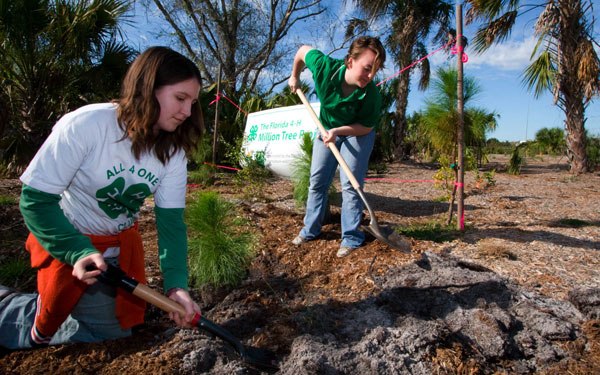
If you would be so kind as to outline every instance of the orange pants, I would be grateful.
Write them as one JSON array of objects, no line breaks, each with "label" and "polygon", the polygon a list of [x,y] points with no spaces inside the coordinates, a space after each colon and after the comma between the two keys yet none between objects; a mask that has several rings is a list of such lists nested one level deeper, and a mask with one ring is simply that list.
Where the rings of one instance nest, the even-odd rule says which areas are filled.
[{"label": "orange pants", "polygon": [[[86,284],[72,276],[73,267],[54,258],[47,252],[31,232],[24,247],[31,253],[31,266],[38,269],[37,280],[39,296],[39,303],[34,326],[41,335],[51,338],[68,316],[87,288]],[[89,235],[93,244],[101,253],[110,247],[120,247],[119,264],[126,274],[141,283],[145,284],[144,256],[142,239],[135,226],[113,236],[101,236]],[[122,328],[127,329],[144,322],[145,302],[129,293],[122,290],[117,290],[115,314]]]}]

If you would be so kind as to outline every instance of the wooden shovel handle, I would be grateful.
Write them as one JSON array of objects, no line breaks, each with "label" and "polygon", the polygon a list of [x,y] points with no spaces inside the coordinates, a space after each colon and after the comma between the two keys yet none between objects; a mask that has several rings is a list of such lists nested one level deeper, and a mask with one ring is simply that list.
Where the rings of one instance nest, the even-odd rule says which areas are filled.
[{"label": "wooden shovel handle", "polygon": [[[332,152],[351,183],[353,187],[357,191],[361,189],[360,185],[354,175],[345,161],[334,143],[332,142],[326,144]],[[308,110],[313,120],[317,125],[322,136],[327,136],[328,133],[320,121],[317,115],[305,96],[301,89],[297,89],[296,93],[300,98],[303,103]]]},{"label": "wooden shovel handle", "polygon": [[187,313],[184,307],[179,304],[173,300],[143,284],[138,283],[134,290],[133,290],[132,294],[149,303],[157,307],[166,312],[178,312],[181,316],[185,316]]}]

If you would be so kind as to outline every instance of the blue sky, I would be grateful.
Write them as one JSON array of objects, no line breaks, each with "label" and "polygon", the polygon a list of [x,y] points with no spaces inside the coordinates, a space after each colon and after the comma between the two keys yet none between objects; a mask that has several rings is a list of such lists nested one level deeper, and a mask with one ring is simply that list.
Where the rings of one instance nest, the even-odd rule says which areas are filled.
[{"label": "blue sky", "polygon": [[[533,34],[535,16],[527,18],[519,19],[508,40],[491,48],[483,54],[477,55],[467,47],[466,52],[470,60],[464,66],[464,74],[475,79],[482,88],[481,94],[471,104],[499,114],[497,130],[487,135],[503,141],[520,141],[533,139],[540,128],[564,128],[564,114],[554,105],[550,94],[546,94],[536,99],[521,83],[521,74],[529,63],[530,56],[536,41]],[[299,24],[296,38],[304,43],[313,45],[327,52],[331,51],[329,39],[339,40],[344,30],[346,21],[356,13],[351,1],[343,2],[334,0],[329,3],[338,9],[331,11],[338,18],[326,28],[334,31],[338,34],[333,35],[325,29],[318,33],[315,28],[323,25]],[[156,38],[158,18],[147,13],[142,6],[137,5],[134,9],[134,27],[126,29],[128,41],[141,49],[154,44],[168,45],[169,41]],[[596,98],[586,109],[586,129],[593,135],[600,136],[600,98]],[[422,109],[428,92],[420,92],[416,87],[417,75],[412,78],[411,93],[409,97],[408,114]],[[432,72],[438,67],[449,63],[446,54],[442,50],[431,57],[430,61]],[[388,59],[386,70],[381,73],[382,79],[393,75],[403,67],[396,66]],[[475,27],[464,27],[464,35],[470,39],[474,38]],[[594,36],[600,41],[599,25],[595,25]],[[594,8],[596,19],[600,19],[600,7]],[[337,51],[333,56],[342,57],[346,51]],[[310,79],[309,74],[305,71],[301,79]],[[428,45],[429,50],[433,51],[440,46]],[[290,69],[294,57],[290,55]],[[456,65],[456,60],[452,59],[450,63]],[[378,25],[372,25],[376,31]]]},{"label": "blue sky", "polygon": [[[534,138],[536,131],[542,128],[564,128],[564,114],[558,107],[554,105],[552,96],[548,93],[537,98],[522,84],[522,73],[530,63],[530,56],[537,41],[533,34],[533,22],[526,22],[522,20],[515,27],[508,40],[491,48],[483,54],[479,55],[475,53],[467,47],[466,51],[470,59],[464,66],[464,75],[474,77],[483,90],[474,105],[499,113],[498,128],[487,136],[502,140],[519,141]],[[600,98],[597,98],[586,110],[587,121],[586,126],[590,134],[600,135]],[[411,109],[418,109],[423,102],[423,94],[413,91],[409,99]],[[434,56],[431,61],[433,66],[445,63],[443,56],[439,57]],[[465,29],[464,34],[471,40],[474,36],[474,30],[470,27]],[[452,64],[456,64],[456,60],[452,60]]]}]

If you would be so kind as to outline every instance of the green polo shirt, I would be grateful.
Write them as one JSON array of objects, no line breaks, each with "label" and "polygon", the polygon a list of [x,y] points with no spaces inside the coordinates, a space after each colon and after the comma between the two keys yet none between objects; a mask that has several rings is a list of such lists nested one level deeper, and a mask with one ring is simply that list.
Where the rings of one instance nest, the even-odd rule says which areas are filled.
[{"label": "green polo shirt", "polygon": [[366,127],[373,128],[379,124],[381,112],[381,93],[372,80],[364,89],[358,88],[347,97],[343,97],[342,90],[342,84],[346,68],[343,60],[335,59],[325,55],[320,50],[312,49],[305,55],[305,64],[312,73],[316,92],[321,104],[319,117],[324,127],[328,129],[358,123]]}]

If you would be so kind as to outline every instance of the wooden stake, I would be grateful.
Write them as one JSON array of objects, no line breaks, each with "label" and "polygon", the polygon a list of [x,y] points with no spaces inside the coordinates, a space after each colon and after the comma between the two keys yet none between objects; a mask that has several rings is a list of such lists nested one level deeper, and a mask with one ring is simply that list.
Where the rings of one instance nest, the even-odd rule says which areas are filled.
[{"label": "wooden stake", "polygon": [[457,203],[457,230],[464,230],[464,121],[463,84],[463,50],[462,41],[463,37],[462,12],[462,4],[456,3],[456,31],[457,69],[457,114],[458,120],[457,129],[458,157],[457,163],[458,165],[458,171],[456,185],[458,198]]}]

